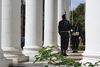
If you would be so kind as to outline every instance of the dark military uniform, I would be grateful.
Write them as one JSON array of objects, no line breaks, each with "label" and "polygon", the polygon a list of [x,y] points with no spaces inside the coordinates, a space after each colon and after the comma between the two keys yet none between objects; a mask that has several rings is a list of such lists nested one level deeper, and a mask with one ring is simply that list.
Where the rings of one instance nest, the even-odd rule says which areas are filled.
[{"label": "dark military uniform", "polygon": [[67,50],[69,41],[69,32],[67,31],[69,31],[71,26],[70,25],[69,21],[67,20],[61,20],[59,23],[58,30],[61,37],[61,50],[62,52]]},{"label": "dark military uniform", "polygon": [[74,51],[72,52],[78,52],[77,49],[78,51],[79,42],[79,38],[81,35],[81,29],[79,25],[73,25],[72,28],[73,32],[72,33],[72,39],[73,49]]}]

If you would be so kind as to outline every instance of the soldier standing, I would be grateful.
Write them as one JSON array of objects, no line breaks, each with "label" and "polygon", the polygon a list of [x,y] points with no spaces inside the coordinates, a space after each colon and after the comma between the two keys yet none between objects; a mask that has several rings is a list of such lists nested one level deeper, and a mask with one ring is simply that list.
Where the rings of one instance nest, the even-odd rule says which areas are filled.
[{"label": "soldier standing", "polygon": [[71,27],[69,22],[70,21],[66,20],[65,14],[63,14],[62,17],[62,19],[59,23],[58,30],[61,37],[61,52],[64,56],[68,56],[66,53],[67,47],[68,49],[69,37],[69,31],[71,28],[69,27]]},{"label": "soldier standing", "polygon": [[77,24],[77,20],[74,20],[74,25],[73,25],[71,30],[72,34],[72,40],[73,48],[73,52],[71,53],[77,53],[78,52],[79,40],[81,37],[80,38],[81,34],[81,29],[79,25]]}]

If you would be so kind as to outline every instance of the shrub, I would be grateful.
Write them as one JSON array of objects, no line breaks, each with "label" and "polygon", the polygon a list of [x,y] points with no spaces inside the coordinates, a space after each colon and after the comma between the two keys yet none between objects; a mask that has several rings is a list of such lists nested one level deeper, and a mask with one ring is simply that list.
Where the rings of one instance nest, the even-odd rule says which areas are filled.
[{"label": "shrub", "polygon": [[[79,45],[78,50],[85,50],[85,45]],[[71,45],[70,46],[73,50],[73,46]]]}]

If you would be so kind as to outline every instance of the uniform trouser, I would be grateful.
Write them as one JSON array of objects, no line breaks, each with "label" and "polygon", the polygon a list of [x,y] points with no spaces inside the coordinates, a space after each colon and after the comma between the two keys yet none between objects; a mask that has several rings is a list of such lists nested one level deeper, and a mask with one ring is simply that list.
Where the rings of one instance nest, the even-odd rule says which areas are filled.
[{"label": "uniform trouser", "polygon": [[64,51],[62,50],[66,51],[68,47],[69,39],[69,33],[67,32],[63,32],[61,35],[61,51]]},{"label": "uniform trouser", "polygon": [[79,36],[72,36],[72,38],[73,50],[74,50],[78,49],[79,43]]}]

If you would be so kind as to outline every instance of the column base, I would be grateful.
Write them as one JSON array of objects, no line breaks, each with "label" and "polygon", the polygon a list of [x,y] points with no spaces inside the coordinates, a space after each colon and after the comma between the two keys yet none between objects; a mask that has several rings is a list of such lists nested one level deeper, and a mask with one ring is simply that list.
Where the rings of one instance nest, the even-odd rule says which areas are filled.
[{"label": "column base", "polygon": [[8,65],[12,65],[13,63],[12,59],[6,59],[6,60],[8,64]]},{"label": "column base", "polygon": [[25,56],[29,56],[29,61],[34,61],[35,59],[35,57],[34,56],[38,54],[38,51],[43,47],[37,46],[33,46],[29,47],[24,47],[23,53]]},{"label": "column base", "polygon": [[83,63],[83,64],[87,62],[90,62],[94,64],[96,62],[100,61],[100,52],[90,52],[86,51],[81,55],[83,55],[83,59],[79,62],[82,63]]},{"label": "column base", "polygon": [[58,48],[61,49],[61,44],[58,44]]},{"label": "column base", "polygon": [[29,57],[28,56],[24,56],[22,53],[22,50],[21,49],[17,49],[12,47],[8,48],[3,48],[4,52],[4,56],[8,59],[10,59],[8,60],[12,59],[13,64],[19,64],[17,63],[22,62],[29,61]]},{"label": "column base", "polygon": [[13,64],[11,59],[9,59],[9,60],[4,57],[3,56],[0,60],[0,67],[8,67]]},{"label": "column base", "polygon": [[25,56],[29,56],[29,61],[32,61],[32,63],[35,59],[35,57],[33,56],[38,55],[38,51],[34,50],[26,50],[24,49],[23,53]]},{"label": "column base", "polygon": [[[3,52],[3,51],[4,50],[0,49],[0,65],[1,65],[1,62],[5,63],[7,66],[10,65],[14,64],[13,63],[11,59],[6,59],[6,57],[4,57]],[[2,65],[3,65],[3,64],[2,63]],[[5,65],[5,67],[6,67],[6,66]],[[0,66],[0,67],[1,67],[1,66]]]},{"label": "column base", "polygon": [[9,63],[8,65],[7,61],[0,61],[0,67],[9,67]]},{"label": "column base", "polygon": [[12,59],[14,65],[15,64],[19,64],[17,63],[29,61],[29,57],[27,56],[16,56],[18,57],[14,56],[16,57],[12,56],[14,57],[9,57],[6,59]]},{"label": "column base", "polygon": [[7,56],[9,57],[5,56],[7,59],[7,61],[9,65],[16,64],[21,63],[19,62],[24,62],[29,61],[29,57],[27,56],[10,56],[12,57]]}]

